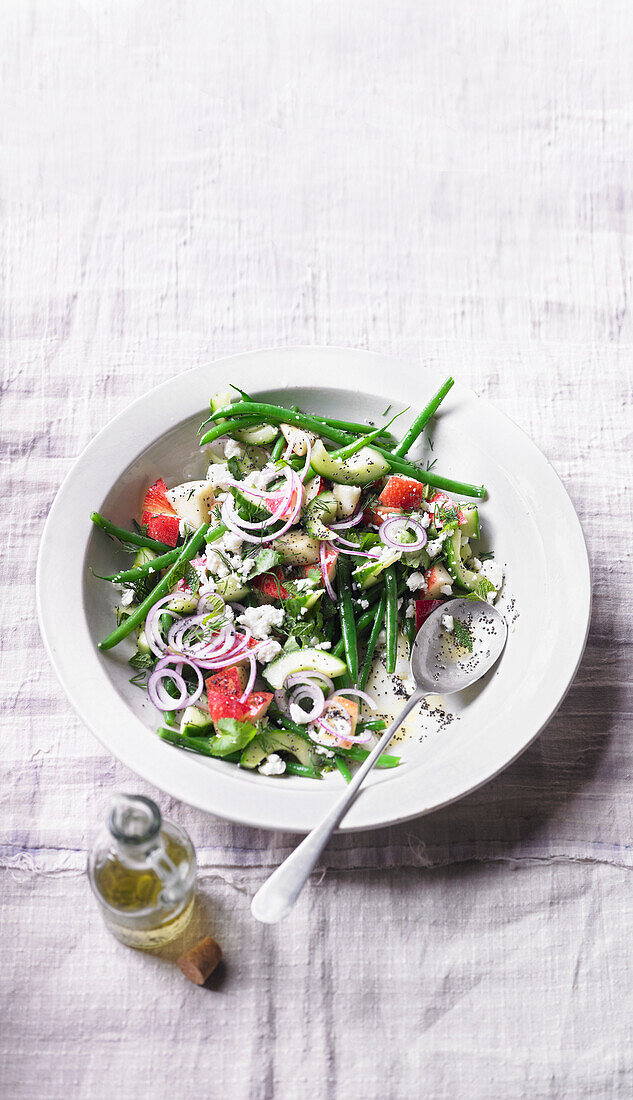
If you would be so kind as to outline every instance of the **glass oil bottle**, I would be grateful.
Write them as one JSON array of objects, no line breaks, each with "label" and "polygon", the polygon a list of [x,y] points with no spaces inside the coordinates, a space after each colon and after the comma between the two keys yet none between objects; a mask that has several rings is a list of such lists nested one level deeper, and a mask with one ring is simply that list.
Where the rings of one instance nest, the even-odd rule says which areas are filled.
[{"label": "glass oil bottle", "polygon": [[107,827],[97,839],[88,859],[88,875],[92,889],[100,905],[103,918],[110,932],[126,945],[141,949],[157,948],[176,938],[186,927],[193,913],[196,866],[195,851],[186,832],[171,822],[163,820],[156,804],[146,797],[117,794],[112,801]]}]

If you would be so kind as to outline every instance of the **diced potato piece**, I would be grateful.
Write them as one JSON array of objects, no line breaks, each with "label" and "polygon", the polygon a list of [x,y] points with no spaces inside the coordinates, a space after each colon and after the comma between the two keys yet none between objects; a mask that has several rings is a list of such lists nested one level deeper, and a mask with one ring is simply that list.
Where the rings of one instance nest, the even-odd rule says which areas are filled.
[{"label": "diced potato piece", "polygon": [[167,496],[174,509],[180,518],[195,528],[208,521],[215,502],[213,484],[208,481],[190,481],[167,490]]},{"label": "diced potato piece", "polygon": [[318,540],[300,532],[291,532],[275,539],[272,547],[282,553],[285,563],[292,566],[315,564],[319,560],[320,544]]},{"label": "diced potato piece", "polygon": [[354,486],[350,486],[339,484],[333,484],[332,492],[337,502],[337,518],[344,518],[352,515],[358,506],[361,494],[361,488]]},{"label": "diced potato piece", "polygon": [[299,456],[305,456],[307,452],[307,442],[308,438],[313,444],[317,437],[315,433],[286,424],[281,424],[280,428],[287,442],[292,444],[292,452]]}]

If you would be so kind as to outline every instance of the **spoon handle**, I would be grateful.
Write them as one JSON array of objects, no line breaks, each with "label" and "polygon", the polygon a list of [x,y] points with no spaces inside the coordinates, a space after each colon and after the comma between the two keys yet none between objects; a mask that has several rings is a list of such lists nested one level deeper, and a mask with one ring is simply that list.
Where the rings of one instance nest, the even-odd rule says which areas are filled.
[{"label": "spoon handle", "polygon": [[424,692],[418,688],[408,701],[355,774],[340,797],[318,825],[310,832],[294,851],[273,873],[254,896],[251,906],[252,915],[262,923],[277,923],[288,915],[332,834],[355,799],[362,783],[409,713],[423,698]]}]

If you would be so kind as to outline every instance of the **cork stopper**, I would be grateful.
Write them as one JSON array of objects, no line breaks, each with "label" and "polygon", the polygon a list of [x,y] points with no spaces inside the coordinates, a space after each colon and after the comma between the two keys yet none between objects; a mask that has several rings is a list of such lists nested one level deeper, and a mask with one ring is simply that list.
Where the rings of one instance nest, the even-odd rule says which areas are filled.
[{"label": "cork stopper", "polygon": [[178,958],[177,964],[187,979],[198,985],[203,985],[218,964],[222,956],[222,951],[216,940],[211,937],[206,937],[193,948]]}]

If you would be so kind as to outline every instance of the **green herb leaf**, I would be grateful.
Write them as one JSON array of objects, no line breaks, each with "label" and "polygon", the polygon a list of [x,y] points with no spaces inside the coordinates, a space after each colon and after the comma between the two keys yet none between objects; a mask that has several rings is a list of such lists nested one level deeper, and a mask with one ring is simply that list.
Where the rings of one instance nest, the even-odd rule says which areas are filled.
[{"label": "green herb leaf", "polygon": [[457,644],[471,652],[473,648],[473,637],[471,632],[467,625],[455,617],[452,633]]},{"label": "green herb leaf", "polygon": [[173,578],[174,586],[179,580],[184,580],[186,585],[191,589],[192,595],[196,595],[200,587],[200,578],[197,572],[189,561],[184,561],[175,572]]},{"label": "green herb leaf", "polygon": [[269,546],[259,550],[254,558],[254,568],[249,573],[249,581],[260,574],[271,572],[277,567],[283,563],[283,555]]},{"label": "green herb leaf", "polygon": [[246,722],[241,722],[235,719],[225,718],[218,722],[218,735],[212,739],[210,747],[214,756],[225,756],[235,751],[245,748],[258,733],[256,726]]},{"label": "green herb leaf", "polygon": [[153,668],[155,663],[156,658],[151,653],[144,653],[137,651],[129,660],[129,664],[134,668],[138,670],[148,670]]},{"label": "green herb leaf", "polygon": [[485,600],[488,593],[497,591],[494,586],[486,577],[480,577],[476,583],[474,591],[480,599]]}]

